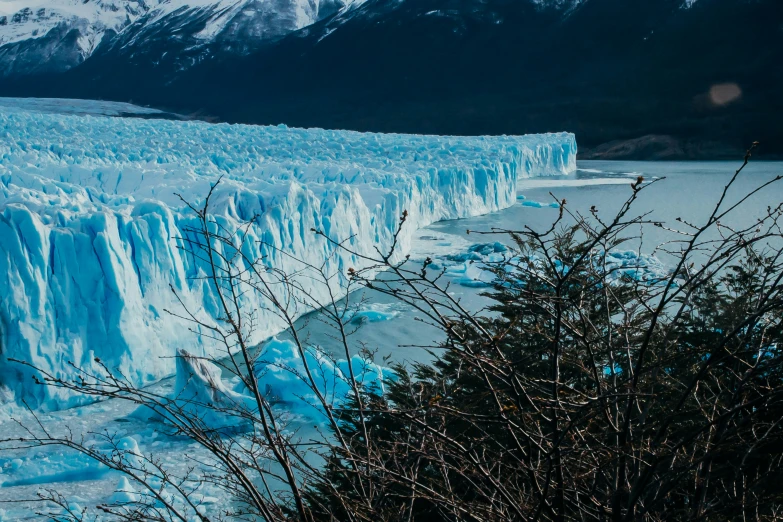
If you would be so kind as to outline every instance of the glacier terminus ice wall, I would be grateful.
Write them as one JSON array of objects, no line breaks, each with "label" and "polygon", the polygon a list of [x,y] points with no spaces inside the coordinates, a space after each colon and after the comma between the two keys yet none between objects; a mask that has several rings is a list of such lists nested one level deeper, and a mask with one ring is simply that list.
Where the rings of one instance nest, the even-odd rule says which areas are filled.
[{"label": "glacier terminus ice wall", "polygon": [[[328,270],[343,271],[359,262],[346,254],[332,255],[333,246],[310,231],[317,228],[336,241],[350,238],[351,247],[364,254],[387,248],[404,209],[410,214],[398,250],[408,250],[413,231],[439,220],[466,217],[499,210],[514,205],[517,178],[558,175],[575,170],[576,142],[571,133],[509,137],[435,137],[152,120],[50,114],[0,106],[0,399],[9,406],[22,400],[39,409],[54,409],[74,404],[76,399],[33,384],[33,371],[9,359],[23,360],[62,376],[68,375],[67,361],[88,366],[96,356],[140,385],[174,373],[177,349],[205,355],[216,348],[207,340],[186,332],[187,325],[163,311],[180,309],[170,285],[182,296],[188,308],[215,319],[219,313],[208,286],[196,277],[205,269],[178,247],[184,229],[196,219],[175,193],[196,204],[204,199],[212,183],[222,176],[211,211],[225,223],[238,225],[259,216],[249,232],[256,238],[251,256],[266,256],[265,263],[282,270],[298,270],[297,258],[318,265],[329,258]],[[251,296],[246,296],[246,305],[260,309],[255,341],[273,335],[283,327]]]}]

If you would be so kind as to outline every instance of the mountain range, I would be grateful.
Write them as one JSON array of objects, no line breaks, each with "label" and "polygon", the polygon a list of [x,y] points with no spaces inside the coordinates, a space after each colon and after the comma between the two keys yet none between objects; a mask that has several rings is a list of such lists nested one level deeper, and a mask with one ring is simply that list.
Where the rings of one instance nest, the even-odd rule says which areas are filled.
[{"label": "mountain range", "polygon": [[760,141],[762,158],[783,154],[783,67],[783,5],[777,0],[168,0],[157,3],[153,0],[0,0],[0,95],[94,98],[133,102],[220,121],[395,132],[447,134],[515,134],[563,130],[576,132],[584,157],[673,159],[734,157],[755,140]]}]

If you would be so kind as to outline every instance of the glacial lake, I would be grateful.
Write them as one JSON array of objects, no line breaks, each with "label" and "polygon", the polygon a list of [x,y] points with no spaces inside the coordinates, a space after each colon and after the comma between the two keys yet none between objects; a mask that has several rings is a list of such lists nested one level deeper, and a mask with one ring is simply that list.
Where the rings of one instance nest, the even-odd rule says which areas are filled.
[{"label": "glacial lake", "polygon": [[[419,232],[412,254],[413,263],[430,256],[437,260],[448,253],[461,253],[478,243],[509,242],[505,234],[479,235],[474,232],[497,229],[519,230],[527,226],[537,231],[546,231],[558,216],[559,210],[549,204],[565,199],[570,212],[589,215],[590,206],[595,206],[601,219],[611,219],[632,194],[631,184],[640,176],[652,184],[641,192],[629,215],[649,214],[649,218],[678,227],[677,217],[694,224],[706,221],[728,182],[742,163],[741,159],[735,162],[659,162],[579,161],[577,171],[569,176],[533,178],[519,182],[517,204],[503,211],[471,218],[439,222]],[[379,361],[385,356],[397,362],[427,360],[430,356],[424,347],[434,345],[441,333],[423,322],[420,314],[411,308],[399,305],[391,298],[373,291],[362,291],[351,295],[354,302],[364,299],[363,308],[375,313],[353,333],[352,343],[376,351]],[[729,226],[748,226],[765,214],[768,206],[776,206],[783,202],[783,179],[746,200],[740,209],[729,214],[722,222]],[[726,196],[724,207],[728,207],[763,183],[783,173],[783,162],[751,161],[743,170]],[[311,340],[326,350],[339,356],[344,349],[330,338],[328,328],[311,316],[300,319],[300,324]],[[449,290],[467,309],[478,311],[489,302],[478,295],[487,288],[464,286],[446,277],[442,282],[450,283]],[[624,244],[624,249],[650,254],[657,245],[672,239],[672,234],[652,226],[645,226],[642,242],[634,240]],[[565,223],[574,223],[566,216]]]}]

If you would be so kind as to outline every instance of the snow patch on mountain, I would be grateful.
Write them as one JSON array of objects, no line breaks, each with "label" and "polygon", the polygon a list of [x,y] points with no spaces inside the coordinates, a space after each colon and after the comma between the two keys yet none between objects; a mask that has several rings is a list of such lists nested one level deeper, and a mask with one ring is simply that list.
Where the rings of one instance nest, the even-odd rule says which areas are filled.
[{"label": "snow patch on mountain", "polygon": [[146,11],[146,3],[140,0],[86,0],[32,0],[28,2],[15,1],[11,2],[0,2],[0,46],[24,40],[43,37],[51,30],[62,24],[78,27],[80,31],[80,46],[87,54],[91,53],[100,41],[105,31],[109,29],[117,31]]},{"label": "snow patch on mountain", "polygon": [[[186,51],[192,55],[194,50],[207,52],[206,47],[212,45],[239,54],[255,49],[265,41],[284,36],[333,14],[359,4],[365,0],[65,0],[0,0],[0,77],[46,72],[62,72],[80,64],[100,49],[121,49],[138,56],[151,52],[149,57],[154,63],[167,54],[177,55]],[[183,58],[183,67],[197,62],[199,58]]]},{"label": "snow patch on mountain", "polygon": [[[495,211],[515,204],[517,178],[568,173],[575,169],[576,142],[571,133],[509,137],[433,137],[135,119],[61,115],[0,106],[0,387],[7,400],[49,409],[77,404],[72,396],[31,384],[34,371],[9,359],[25,361],[67,379],[72,373],[67,363],[90,366],[96,356],[110,368],[116,368],[138,385],[175,373],[173,357],[181,348],[196,356],[215,354],[217,347],[207,339],[185,333],[187,325],[164,312],[182,310],[169,287],[176,289],[186,306],[206,322],[214,322],[220,314],[209,284],[200,279],[209,268],[180,249],[196,219],[176,194],[198,204],[218,177],[224,178],[213,198],[212,213],[225,227],[236,227],[258,217],[245,236],[248,256],[264,260],[267,266],[290,273],[303,269],[302,261],[324,266],[329,274],[345,274],[348,267],[362,267],[361,259],[335,249],[310,229],[322,230],[331,240],[348,240],[348,245],[360,254],[374,254],[375,248],[388,249],[403,210],[410,214],[399,243],[399,255],[409,251],[415,231],[438,220],[460,218]],[[279,332],[283,326],[258,295],[244,295],[242,306],[258,312],[254,343]],[[316,297],[326,300],[326,288],[312,287]]]},{"label": "snow patch on mountain", "polygon": [[531,2],[541,8],[552,8],[569,11],[574,9],[580,5],[586,2],[588,0],[531,0]]}]

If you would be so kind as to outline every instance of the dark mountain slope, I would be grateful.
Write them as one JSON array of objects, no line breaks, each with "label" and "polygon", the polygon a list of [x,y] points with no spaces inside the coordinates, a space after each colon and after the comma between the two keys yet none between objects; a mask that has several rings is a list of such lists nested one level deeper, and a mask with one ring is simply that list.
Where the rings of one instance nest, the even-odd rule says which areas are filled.
[{"label": "dark mountain slope", "polygon": [[[521,0],[370,0],[360,8],[323,21],[272,43],[245,58],[214,51],[192,68],[181,73],[161,63],[130,62],[107,53],[98,53],[74,70],[30,91],[129,100],[183,110],[198,110],[226,121],[441,134],[495,134],[570,130],[576,132],[581,146],[591,148],[607,141],[630,139],[649,134],[668,135],[687,144],[682,150],[734,153],[755,139],[762,141],[766,154],[783,153],[783,101],[783,7],[778,0],[699,0],[689,9],[682,8],[682,0],[589,0],[580,4],[543,7]],[[709,95],[710,89],[725,83],[730,95],[736,83],[742,95],[719,105]]]}]

